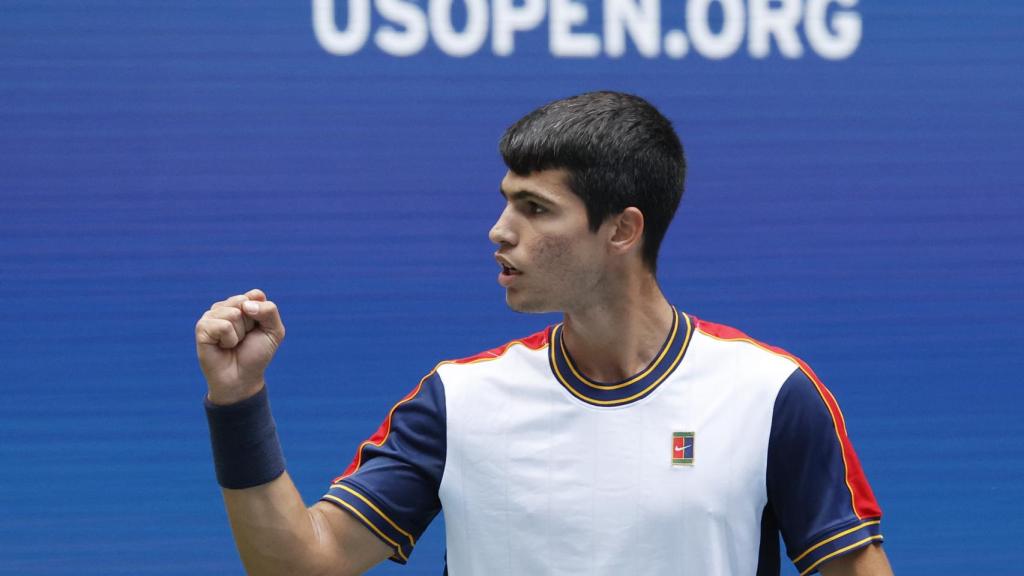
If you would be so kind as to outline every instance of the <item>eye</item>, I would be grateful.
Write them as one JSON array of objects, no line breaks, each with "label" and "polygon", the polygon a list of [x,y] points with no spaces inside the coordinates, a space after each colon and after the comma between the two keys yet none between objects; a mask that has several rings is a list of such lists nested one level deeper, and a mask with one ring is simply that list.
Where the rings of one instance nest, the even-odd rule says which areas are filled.
[{"label": "eye", "polygon": [[547,212],[546,208],[534,201],[527,201],[526,206],[527,211],[529,214],[538,215]]}]

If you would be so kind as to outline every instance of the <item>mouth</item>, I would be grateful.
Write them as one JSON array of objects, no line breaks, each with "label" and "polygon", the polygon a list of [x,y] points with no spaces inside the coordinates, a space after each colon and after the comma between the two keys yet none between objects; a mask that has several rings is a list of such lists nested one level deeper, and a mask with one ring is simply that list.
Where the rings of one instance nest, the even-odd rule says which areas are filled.
[{"label": "mouth", "polygon": [[511,282],[513,278],[522,274],[504,255],[495,254],[495,257],[501,269],[498,280],[501,285],[506,286]]}]

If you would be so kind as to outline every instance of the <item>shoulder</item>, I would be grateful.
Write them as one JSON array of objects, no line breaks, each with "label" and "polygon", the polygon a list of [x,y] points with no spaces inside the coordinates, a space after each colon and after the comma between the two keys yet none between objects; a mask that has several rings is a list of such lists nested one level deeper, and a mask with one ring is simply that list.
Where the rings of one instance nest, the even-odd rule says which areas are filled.
[{"label": "shoulder", "polygon": [[738,351],[743,351],[756,354],[765,354],[784,358],[795,363],[799,361],[796,356],[783,349],[754,338],[734,327],[705,320],[690,315],[696,335],[733,348]]},{"label": "shoulder", "polygon": [[515,339],[466,357],[443,360],[437,364],[428,376],[435,374],[441,375],[443,380],[447,381],[453,374],[507,369],[509,364],[525,361],[532,364],[538,359],[546,359],[551,327],[546,327],[541,330],[521,338]]},{"label": "shoulder", "polygon": [[801,358],[781,348],[752,337],[736,328],[690,316],[694,326],[694,345],[696,354],[706,361],[701,364],[711,364],[740,371],[776,375],[773,379],[779,384],[785,381],[797,370],[805,371],[811,378],[815,378],[808,364]]},{"label": "shoulder", "polygon": [[438,365],[453,364],[460,365],[494,360],[503,357],[515,347],[520,346],[526,350],[531,351],[541,350],[547,348],[550,332],[550,326],[544,329],[522,338],[515,339],[498,346],[483,351],[467,357],[443,361]]}]

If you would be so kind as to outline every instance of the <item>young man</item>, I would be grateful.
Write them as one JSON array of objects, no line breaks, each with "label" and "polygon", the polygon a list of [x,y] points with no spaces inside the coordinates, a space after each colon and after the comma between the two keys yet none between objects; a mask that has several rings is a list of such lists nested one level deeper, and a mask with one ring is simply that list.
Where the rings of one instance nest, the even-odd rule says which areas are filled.
[{"label": "young man", "polygon": [[507,205],[490,232],[508,305],[521,312],[563,311],[563,323],[469,358],[441,363],[390,411],[379,430],[360,446],[352,463],[317,504],[307,509],[286,472],[267,403],[263,374],[285,333],[275,305],[259,289],[215,303],[196,325],[197,350],[209,387],[207,407],[218,475],[241,557],[251,574],[359,574],[386,558],[404,563],[423,529],[443,509],[447,534],[447,573],[454,575],[742,575],[779,574],[779,532],[800,573],[890,575],[879,532],[880,511],[849,442],[838,405],[805,362],[727,327],[703,321],[668,304],[655,278],[658,248],[681,197],[686,169],[682,147],[669,122],[642,98],[602,91],[553,102],[527,115],[506,132],[499,148],[509,169],[500,186]]}]

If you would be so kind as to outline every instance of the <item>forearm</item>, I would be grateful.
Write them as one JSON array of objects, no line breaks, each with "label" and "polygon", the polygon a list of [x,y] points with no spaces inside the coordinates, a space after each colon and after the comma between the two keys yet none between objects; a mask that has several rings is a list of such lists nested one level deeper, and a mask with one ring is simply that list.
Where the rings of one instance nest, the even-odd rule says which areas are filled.
[{"label": "forearm", "polygon": [[348,576],[362,573],[391,554],[391,549],[345,512],[322,503],[307,509],[285,469],[285,464],[265,388],[263,373],[285,335],[285,330],[276,306],[261,290],[254,289],[214,304],[198,321],[195,329],[197,352],[209,388],[205,405],[216,472],[241,558],[249,574],[296,574]]},{"label": "forearm", "polygon": [[319,513],[307,509],[287,472],[265,388],[261,388],[254,396],[229,404],[216,404],[208,397],[206,407],[217,474],[241,559],[250,574],[316,574],[324,572],[321,567],[332,565],[326,557],[334,550],[322,537],[323,531],[318,529]]},{"label": "forearm", "polygon": [[341,558],[331,558],[331,548],[325,540],[328,530],[323,524],[323,519],[315,510],[307,509],[288,474],[285,473],[269,483],[245,489],[221,489],[238,550],[245,568],[250,575],[277,574],[324,574],[329,565],[337,574],[342,566]]}]

